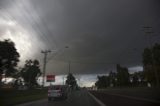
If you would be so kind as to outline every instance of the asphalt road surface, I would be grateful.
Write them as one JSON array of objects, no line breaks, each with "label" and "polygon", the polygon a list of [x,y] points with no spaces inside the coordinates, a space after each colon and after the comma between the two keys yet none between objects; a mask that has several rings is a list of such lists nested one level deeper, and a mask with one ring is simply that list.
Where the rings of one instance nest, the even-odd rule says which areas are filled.
[{"label": "asphalt road surface", "polygon": [[89,94],[87,90],[79,90],[77,91],[71,91],[69,94],[68,99],[64,100],[58,100],[50,101],[48,102],[47,98],[43,100],[41,100],[34,102],[24,104],[20,105],[16,105],[19,106],[100,106]]},{"label": "asphalt road surface", "polygon": [[91,91],[91,93],[99,99],[105,104],[107,105],[105,106],[160,106],[160,101],[155,101],[143,99],[136,98],[132,97],[124,96],[125,95],[110,94],[108,93],[95,91]]}]

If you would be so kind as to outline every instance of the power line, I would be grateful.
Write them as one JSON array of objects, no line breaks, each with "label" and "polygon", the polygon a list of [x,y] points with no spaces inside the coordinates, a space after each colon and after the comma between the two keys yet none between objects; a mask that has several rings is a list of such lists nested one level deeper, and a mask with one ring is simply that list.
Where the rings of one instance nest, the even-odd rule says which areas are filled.
[{"label": "power line", "polygon": [[[25,10],[25,12],[28,12],[26,13],[31,15],[29,16],[33,16],[30,18],[32,19],[34,23],[33,24],[38,27],[35,27],[32,25],[30,26],[35,29],[36,28],[37,30],[35,31],[39,30],[37,31],[42,34],[40,34],[42,38],[42,39],[46,39],[47,41],[47,42],[51,43],[49,39],[47,38],[49,37],[43,37],[46,35],[40,27],[40,26],[37,21],[35,19],[32,13],[30,14],[30,12],[24,3],[24,1],[22,0],[22,2],[20,3],[22,3]],[[38,16],[40,15],[36,14],[38,17],[40,17]],[[42,28],[43,26],[44,25],[41,26]],[[34,11],[36,13],[34,10],[31,11]],[[30,20],[29,21],[32,23]],[[29,5],[31,6],[31,4]],[[33,8],[33,5],[32,7]],[[39,19],[40,19],[41,18],[39,18]]]},{"label": "power line", "polygon": [[[52,33],[48,28],[48,27],[44,21],[40,16],[41,15],[36,14],[36,15],[39,19],[43,25],[42,25],[44,30],[45,28],[48,34],[49,35],[53,35],[51,37],[54,39],[51,39],[55,41],[51,43],[55,43],[54,44],[57,49],[57,44],[55,40],[55,38]],[[34,19],[35,24],[37,25],[35,26],[39,26],[39,25],[35,19],[34,18],[33,16],[31,13],[33,19]],[[37,13],[36,10],[35,6],[30,5],[35,12],[36,13]],[[52,56],[47,62],[53,58],[57,56],[53,54]],[[23,0],[22,1],[22,2],[26,10],[27,10],[26,6],[24,4]],[[43,37],[45,36],[42,36],[47,34],[44,34],[46,33],[39,31],[44,35],[41,36]],[[45,37],[46,39],[48,39],[46,40],[50,42],[51,41],[47,38],[49,37]],[[29,13],[29,12],[28,11],[28,13]]]},{"label": "power line", "polygon": [[[36,26],[38,26],[36,21],[34,21],[35,23],[31,22],[31,20],[29,19],[28,15],[26,15],[26,14],[30,14],[27,9],[25,8],[25,5],[21,2],[21,4],[23,4],[23,6],[24,7],[23,10],[25,9],[25,11],[22,11],[22,9],[21,8],[19,8],[19,5],[17,4],[17,2],[14,3],[16,5],[16,8],[15,9],[19,11],[19,13],[24,13],[25,12],[26,14],[23,14],[23,17],[25,19],[25,22],[30,23],[30,24],[28,24],[31,28],[35,29],[37,31],[37,28],[40,33],[40,36],[42,36],[42,39],[44,39],[47,40],[47,42],[50,42],[48,41],[49,40],[44,37],[44,36],[41,35],[44,35],[45,34],[40,31],[40,29],[37,27],[36,28],[32,25],[35,24]],[[13,15],[12,16],[10,15],[11,13],[7,9],[3,8],[5,10],[5,12],[11,20],[12,19],[14,20],[17,21],[16,17],[14,17]],[[32,31],[28,32],[31,33],[33,35]],[[32,15],[32,19],[34,19],[32,14],[30,16]],[[37,46],[39,46],[40,49],[43,49],[38,45]],[[32,40],[32,39],[29,39]],[[27,20],[27,21],[26,21]],[[31,23],[32,23],[32,24]],[[33,30],[34,31],[34,30]]]},{"label": "power line", "polygon": [[[53,34],[49,29],[48,26],[43,18],[41,18],[41,17],[38,13],[37,15],[39,19],[40,19],[42,24],[43,24],[43,26],[46,30],[48,34],[49,35],[53,35],[51,37],[54,39],[51,39],[55,41],[53,42],[56,48],[57,48],[57,44],[56,39]],[[36,11],[36,10],[35,6],[31,5],[29,5],[33,7],[32,8]],[[37,13],[38,12],[36,12],[36,13]]]}]

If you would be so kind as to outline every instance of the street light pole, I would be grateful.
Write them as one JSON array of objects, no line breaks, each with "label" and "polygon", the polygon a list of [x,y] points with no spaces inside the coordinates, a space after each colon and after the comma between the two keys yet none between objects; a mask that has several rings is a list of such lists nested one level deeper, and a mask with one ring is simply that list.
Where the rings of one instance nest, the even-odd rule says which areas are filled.
[{"label": "street light pole", "polygon": [[70,66],[71,62],[69,60],[69,68],[68,73],[70,73]]},{"label": "street light pole", "polygon": [[[71,65],[70,67],[71,63],[69,59],[68,66],[68,74],[70,73],[70,69]],[[68,47],[70,46],[65,46],[66,49],[70,48]]]},{"label": "street light pole", "polygon": [[47,54],[51,52],[50,50],[44,50],[46,51],[42,51],[40,52],[44,54],[44,58],[43,71],[43,76],[42,85],[44,88],[45,76],[46,66]]}]

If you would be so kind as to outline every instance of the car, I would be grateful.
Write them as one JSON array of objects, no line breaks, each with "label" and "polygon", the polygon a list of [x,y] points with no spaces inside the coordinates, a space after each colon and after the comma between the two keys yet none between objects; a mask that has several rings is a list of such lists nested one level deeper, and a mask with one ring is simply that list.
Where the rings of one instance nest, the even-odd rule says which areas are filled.
[{"label": "car", "polygon": [[53,85],[49,87],[48,90],[48,101],[54,100],[58,98],[61,99],[67,99],[69,90],[69,87],[66,85]]}]

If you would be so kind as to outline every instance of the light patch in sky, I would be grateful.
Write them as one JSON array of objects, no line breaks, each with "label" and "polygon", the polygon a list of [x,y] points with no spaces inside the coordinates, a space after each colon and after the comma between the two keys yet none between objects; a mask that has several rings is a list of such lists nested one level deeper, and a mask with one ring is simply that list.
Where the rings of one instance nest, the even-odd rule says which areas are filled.
[{"label": "light patch in sky", "polygon": [[[14,21],[10,20],[6,20],[1,18],[0,21],[0,28],[3,28],[3,30],[0,30],[1,35],[0,36],[0,40],[9,39],[14,42],[17,50],[20,54],[20,61],[21,59],[20,65],[22,65],[23,64],[25,60],[29,59],[33,59],[33,58],[35,54],[40,52],[40,47],[43,47],[43,43],[41,42],[39,42],[39,40],[36,35],[29,33],[22,27],[17,23]],[[38,44],[39,46],[36,45]]]},{"label": "light patch in sky", "polygon": [[[76,81],[77,79],[77,84],[81,87],[90,87],[94,85],[95,85],[95,83],[97,80],[97,75],[95,74],[91,75],[93,74],[88,74],[90,75],[75,75]],[[54,85],[61,85],[65,84],[66,79],[67,75],[57,75],[55,78],[55,82],[51,82],[51,84],[50,82],[46,82],[46,77],[45,80],[45,86],[49,86],[50,84]],[[14,82],[14,78],[3,78],[2,81],[3,82],[7,83],[5,84],[9,83]],[[38,83],[38,84],[42,85],[42,77],[39,77],[37,81]]]},{"label": "light patch in sky", "polygon": [[140,72],[138,71],[143,71],[143,67],[141,66],[137,66],[133,67],[129,67],[129,69],[128,67],[129,73]]},{"label": "light patch in sky", "polygon": [[[95,83],[97,80],[97,76],[100,75],[98,76],[107,75],[105,74],[89,74],[87,75],[74,75],[76,79],[77,83],[80,87],[93,87],[91,86],[95,85]],[[61,85],[65,84],[66,79],[67,75],[56,75],[55,80],[55,82],[51,82],[51,84],[50,82],[46,82],[46,77],[45,80],[45,86],[49,86],[50,84],[54,85]],[[38,82],[41,86],[42,82],[42,77],[39,77],[38,80]]]},{"label": "light patch in sky", "polygon": [[5,20],[3,21],[2,21],[4,26],[6,26],[4,30],[3,35],[2,34],[0,39],[2,40],[7,39],[9,39],[15,43],[17,50],[20,54],[20,58],[21,60],[25,60],[26,58],[29,54],[29,52],[32,46],[32,44],[30,40],[31,39],[28,35],[26,31],[20,26],[16,22],[12,21],[8,20],[10,21]]}]

